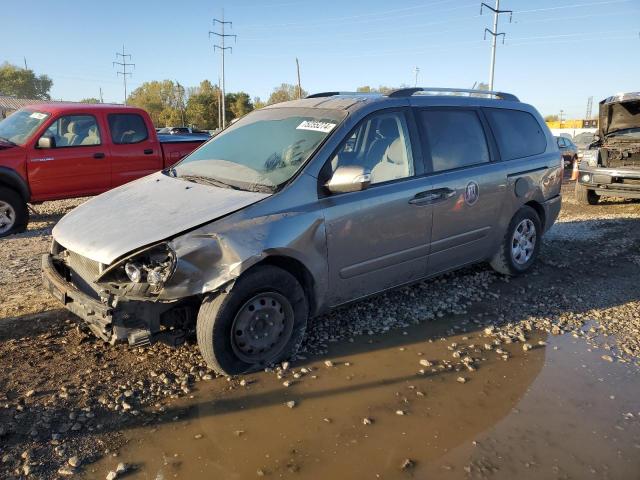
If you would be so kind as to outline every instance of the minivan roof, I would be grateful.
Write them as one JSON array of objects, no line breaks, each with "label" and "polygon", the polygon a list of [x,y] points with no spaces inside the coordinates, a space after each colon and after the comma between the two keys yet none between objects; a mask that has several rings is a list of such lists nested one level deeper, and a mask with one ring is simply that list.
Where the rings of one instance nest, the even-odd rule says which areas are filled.
[{"label": "minivan roof", "polygon": [[509,93],[492,91],[454,88],[427,88],[417,87],[415,88],[405,88],[393,90],[386,93],[370,92],[343,92],[335,91],[323,92],[310,95],[303,99],[289,101],[270,105],[264,108],[316,108],[346,110],[354,110],[375,103],[384,103],[388,102],[397,104],[397,100],[410,100],[413,105],[450,103],[454,105],[467,105],[498,106],[504,102],[521,104],[518,98],[514,95]]}]

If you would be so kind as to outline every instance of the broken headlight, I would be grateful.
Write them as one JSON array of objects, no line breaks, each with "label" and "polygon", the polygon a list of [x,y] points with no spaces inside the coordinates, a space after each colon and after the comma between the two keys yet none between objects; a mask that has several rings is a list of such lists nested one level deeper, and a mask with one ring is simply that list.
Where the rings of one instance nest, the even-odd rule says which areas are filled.
[{"label": "broken headlight", "polygon": [[596,167],[598,164],[598,151],[597,149],[595,150],[585,150],[582,156],[582,161],[587,163],[588,166],[592,167]]},{"label": "broken headlight", "polygon": [[103,283],[108,283],[119,288],[123,288],[125,284],[131,285],[134,291],[141,294],[145,291],[152,293],[158,293],[174,272],[176,264],[176,255],[166,242],[135,253],[108,268],[98,280]]},{"label": "broken headlight", "polygon": [[157,289],[161,288],[173,272],[175,265],[175,253],[171,250],[167,244],[160,244],[136,254],[125,261],[123,266],[124,272],[128,278],[132,283],[147,283],[151,286]]}]

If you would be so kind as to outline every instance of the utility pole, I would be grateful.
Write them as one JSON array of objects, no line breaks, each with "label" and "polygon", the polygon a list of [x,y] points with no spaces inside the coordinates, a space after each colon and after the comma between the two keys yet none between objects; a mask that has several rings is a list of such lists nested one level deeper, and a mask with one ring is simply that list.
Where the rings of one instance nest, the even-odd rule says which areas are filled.
[{"label": "utility pole", "polygon": [[99,95],[100,103],[104,103],[103,100],[103,94],[101,86],[99,89]]},{"label": "utility pole", "polygon": [[588,98],[587,105],[585,119],[586,120],[591,120],[592,116],[593,96],[591,96]]},{"label": "utility pole", "polygon": [[232,22],[228,21],[224,21],[224,10],[222,10],[222,20],[213,18],[213,25],[215,29],[216,24],[220,24],[221,28],[221,33],[213,31],[209,31],[209,36],[214,35],[220,39],[221,45],[214,44],[214,51],[217,49],[221,50],[222,60],[221,66],[222,74],[222,84],[221,88],[222,102],[222,129],[226,128],[225,82],[225,51],[229,49],[232,54],[232,47],[225,47],[225,41],[226,37],[234,37],[235,42],[237,39],[237,35],[229,34],[225,34],[225,25],[229,25],[232,29]]},{"label": "utility pole", "polygon": [[415,66],[414,69],[415,78],[415,82],[414,87],[417,87],[418,81],[418,75],[420,71],[420,68],[417,66]]},{"label": "utility pole", "polygon": [[[127,101],[127,75],[132,76],[132,72],[127,72],[127,67],[131,67],[135,68],[135,63],[127,63],[127,58],[131,60],[131,55],[125,53],[125,49],[123,44],[122,53],[116,52],[116,61],[112,62],[113,66],[117,65],[121,67],[123,71],[117,71],[117,74],[123,76],[124,90],[124,104],[126,107]],[[117,61],[121,59],[121,62]]]},{"label": "utility pole", "polygon": [[28,67],[27,61],[25,56],[24,58],[23,56],[24,62],[25,70],[29,70]]},{"label": "utility pole", "polygon": [[298,83],[298,99],[300,99],[302,95],[301,83],[300,76],[300,70],[298,58],[296,56],[297,79]]},{"label": "utility pole", "polygon": [[482,16],[483,8],[484,6],[494,12],[493,31],[485,27],[484,36],[485,40],[488,32],[492,37],[492,45],[490,69],[489,90],[492,91],[494,87],[494,78],[497,42],[497,37],[502,35],[503,45],[506,34],[504,32],[498,33],[498,23],[499,15],[505,13],[510,13],[509,22],[511,23],[513,11],[509,10],[500,10],[499,6],[500,0],[496,0],[495,8],[483,2],[481,5],[480,13]]},{"label": "utility pole", "polygon": [[222,100],[220,84],[220,76],[218,79],[218,130],[221,130],[222,112]]},{"label": "utility pole", "polygon": [[564,110],[562,109],[560,110],[559,121],[559,128],[562,128],[562,126],[564,119]]}]

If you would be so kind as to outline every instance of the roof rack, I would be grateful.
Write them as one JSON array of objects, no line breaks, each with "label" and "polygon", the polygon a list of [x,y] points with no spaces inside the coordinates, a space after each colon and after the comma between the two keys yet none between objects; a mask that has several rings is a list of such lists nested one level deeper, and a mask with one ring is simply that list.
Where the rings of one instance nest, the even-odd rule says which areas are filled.
[{"label": "roof rack", "polygon": [[308,95],[304,98],[317,98],[334,96],[339,95],[357,96],[370,95],[381,95],[376,92],[360,92],[338,91],[331,91],[329,92],[321,92]]},{"label": "roof rack", "polygon": [[439,93],[465,93],[479,95],[490,95],[502,100],[515,101],[520,101],[515,95],[508,93],[495,91],[472,89],[450,88],[441,88],[429,87],[423,88],[417,87],[415,88],[403,88],[394,90],[387,93],[388,97],[396,98],[403,97],[408,97],[412,96],[416,93],[432,93],[430,92]]}]

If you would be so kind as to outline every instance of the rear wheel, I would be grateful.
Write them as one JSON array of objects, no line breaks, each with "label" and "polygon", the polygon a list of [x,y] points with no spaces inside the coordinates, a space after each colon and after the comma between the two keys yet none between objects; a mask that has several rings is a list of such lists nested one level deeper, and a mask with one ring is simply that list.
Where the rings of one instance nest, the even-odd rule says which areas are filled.
[{"label": "rear wheel", "polygon": [[308,303],[303,288],[293,275],[282,269],[272,266],[262,266],[242,275],[228,294],[224,292],[205,298],[199,312],[197,322],[197,338],[202,355],[210,367],[220,374],[231,375],[246,373],[285,360],[296,353],[304,337],[308,314]]},{"label": "rear wheel", "polygon": [[26,203],[16,191],[4,187],[0,187],[0,237],[4,237],[16,233],[24,231],[27,225],[29,218],[29,213]]},{"label": "rear wheel", "polygon": [[577,180],[575,188],[575,193],[576,199],[579,204],[588,205],[596,205],[601,197],[594,190],[588,189],[585,185],[581,184]]},{"label": "rear wheel", "polygon": [[514,216],[511,220],[506,232],[499,250],[490,262],[493,269],[500,273],[507,275],[517,275],[522,274],[529,270],[535,262],[539,252],[542,229],[540,218],[535,210],[528,206],[523,206]]}]

